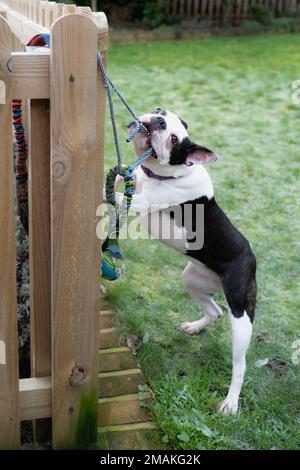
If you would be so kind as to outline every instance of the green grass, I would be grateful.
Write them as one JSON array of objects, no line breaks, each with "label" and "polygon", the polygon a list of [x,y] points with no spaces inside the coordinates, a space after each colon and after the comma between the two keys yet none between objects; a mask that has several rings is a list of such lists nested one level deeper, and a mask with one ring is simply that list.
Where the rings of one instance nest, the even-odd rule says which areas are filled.
[{"label": "green grass", "polygon": [[[123,280],[108,284],[108,297],[119,314],[122,328],[145,338],[139,354],[140,364],[157,398],[151,410],[162,431],[167,447],[182,449],[300,449],[299,368],[291,362],[292,342],[299,337],[299,284],[300,172],[299,129],[300,107],[291,103],[291,83],[300,77],[299,51],[300,35],[284,35],[272,37],[217,38],[199,41],[153,43],[111,47],[109,51],[109,70],[111,76],[124,92],[137,113],[149,112],[157,106],[172,110],[188,122],[191,137],[220,154],[223,158],[208,168],[214,183],[217,200],[233,221],[251,242],[258,261],[258,301],[253,339],[248,355],[248,367],[240,402],[242,410],[237,417],[224,417],[218,412],[219,404],[227,393],[231,372],[231,337],[226,315],[199,336],[190,337],[178,330],[181,321],[199,319],[199,308],[183,289],[181,273],[187,262],[184,257],[152,240],[122,241],[122,250],[126,259],[127,271]],[[266,357],[280,359],[286,363],[281,375],[267,367],[256,368],[255,362]],[[107,122],[106,169],[115,161],[110,128]],[[121,128],[130,120],[118,105],[118,120]],[[128,163],[134,161],[132,148],[123,144],[124,155]]]}]

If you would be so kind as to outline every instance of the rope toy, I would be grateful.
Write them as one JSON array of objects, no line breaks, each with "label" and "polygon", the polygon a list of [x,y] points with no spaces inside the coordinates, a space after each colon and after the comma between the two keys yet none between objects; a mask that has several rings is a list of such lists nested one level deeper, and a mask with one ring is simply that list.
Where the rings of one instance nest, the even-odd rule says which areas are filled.
[{"label": "rope toy", "polygon": [[[122,255],[119,247],[118,240],[120,231],[124,224],[127,218],[131,203],[135,190],[135,183],[133,173],[134,169],[152,154],[153,150],[149,148],[137,160],[133,166],[121,165],[120,169],[118,165],[110,169],[106,178],[106,198],[108,206],[109,230],[109,234],[102,246],[101,277],[107,280],[115,280],[120,278],[124,274],[125,268]],[[114,187],[116,178],[118,174],[123,177],[125,187],[122,202],[119,208],[117,204]]]},{"label": "rope toy", "polygon": [[[132,166],[128,166],[122,165],[122,158],[117,129],[112,96],[112,90],[114,91],[134,119],[127,127],[134,127],[130,134],[126,140],[127,143],[131,142],[140,131],[150,137],[150,133],[135,114],[122,94],[109,78],[106,71],[101,53],[98,51],[97,58],[103,81],[107,94],[115,147],[118,162],[116,167],[113,168],[108,172],[106,180],[106,198],[108,205],[109,231],[108,236],[102,246],[101,277],[107,280],[115,280],[120,278],[124,273],[125,268],[118,241],[120,231],[127,218],[135,188],[135,184],[133,174],[134,169],[153,154],[153,149],[150,147],[140,156]],[[122,202],[119,208],[116,201],[114,186],[116,178],[118,174],[123,177],[125,188]]]},{"label": "rope toy", "polygon": [[[134,181],[130,170],[127,166],[122,165],[120,170],[117,165],[108,172],[106,180],[106,197],[108,206],[109,228],[109,234],[102,246],[102,255],[101,272],[102,278],[109,280],[116,280],[122,276],[125,268],[123,262],[123,258],[118,243],[119,233],[126,219],[131,203],[132,197],[134,193]],[[125,185],[124,195],[121,207],[119,209],[117,206],[114,188],[116,178],[119,173],[123,177]]]}]

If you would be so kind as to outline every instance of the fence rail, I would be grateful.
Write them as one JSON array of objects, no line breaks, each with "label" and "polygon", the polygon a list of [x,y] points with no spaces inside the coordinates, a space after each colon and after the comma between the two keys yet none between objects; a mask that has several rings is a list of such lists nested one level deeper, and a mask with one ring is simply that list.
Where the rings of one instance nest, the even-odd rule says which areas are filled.
[{"label": "fence rail", "polygon": [[[274,15],[281,15],[290,16],[300,14],[300,0],[166,0],[169,4],[168,13],[175,15],[179,15],[185,18],[217,20],[223,19],[225,15],[229,13],[231,18],[237,21],[251,17],[251,13],[250,7],[254,5],[263,5],[267,7],[272,11]],[[161,0],[161,2],[165,2],[165,0]]]},{"label": "fence rail", "polygon": [[[0,361],[0,449],[18,448],[20,444],[20,421],[52,417],[52,440],[54,448],[76,448],[86,444],[96,436],[98,402],[99,340],[98,335],[100,304],[99,270],[100,262],[100,240],[96,237],[95,217],[97,206],[101,203],[105,96],[102,79],[97,71],[97,51],[106,52],[108,29],[104,13],[92,13],[89,8],[37,0],[5,0],[0,5],[0,222],[0,265],[6,267],[0,273],[0,340],[5,359]],[[15,195],[13,163],[12,99],[26,100],[26,131],[29,147],[29,226],[31,306],[30,313],[32,378],[19,380],[16,297]],[[51,33],[51,48],[24,48],[28,40],[37,33]]]}]

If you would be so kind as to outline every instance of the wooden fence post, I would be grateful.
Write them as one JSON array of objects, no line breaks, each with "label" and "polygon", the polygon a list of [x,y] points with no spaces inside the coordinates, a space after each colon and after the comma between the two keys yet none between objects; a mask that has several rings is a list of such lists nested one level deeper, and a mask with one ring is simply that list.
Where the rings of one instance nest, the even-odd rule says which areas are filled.
[{"label": "wooden fence post", "polygon": [[90,441],[96,440],[98,393],[98,325],[100,288],[99,281],[100,243],[96,236],[95,215],[102,188],[100,177],[102,162],[98,151],[101,146],[103,119],[99,130],[97,126],[97,109],[101,106],[99,94],[97,62],[97,28],[94,22],[86,16],[70,14],[57,19],[52,28],[50,70],[51,124],[51,195],[52,301],[52,416],[53,448],[86,448]]},{"label": "wooden fence post", "polygon": [[4,18],[0,15],[0,83],[2,83],[2,90],[0,104],[0,225],[0,324],[0,339],[2,347],[0,361],[0,449],[7,449],[17,448],[20,444],[19,397],[18,344],[17,329],[16,282],[16,250],[15,227],[15,194],[13,158],[12,123],[12,84],[9,69],[9,64],[12,48],[12,33],[8,24]]}]

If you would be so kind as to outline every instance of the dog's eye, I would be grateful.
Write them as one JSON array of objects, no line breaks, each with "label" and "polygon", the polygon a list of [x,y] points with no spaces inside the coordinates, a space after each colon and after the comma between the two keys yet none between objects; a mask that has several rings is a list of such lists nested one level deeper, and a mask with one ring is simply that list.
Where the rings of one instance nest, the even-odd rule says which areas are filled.
[{"label": "dog's eye", "polygon": [[172,144],[177,144],[178,142],[178,137],[176,135],[172,134],[171,135],[171,140]]}]

